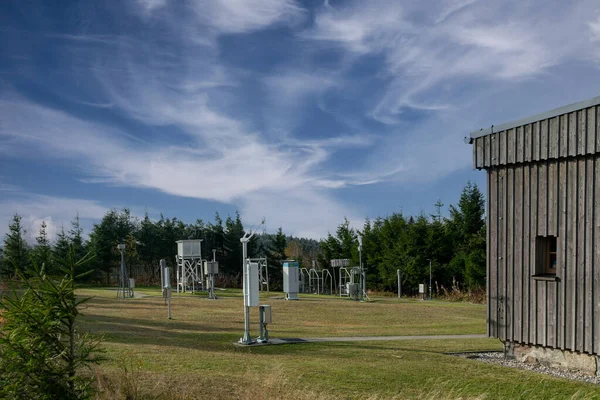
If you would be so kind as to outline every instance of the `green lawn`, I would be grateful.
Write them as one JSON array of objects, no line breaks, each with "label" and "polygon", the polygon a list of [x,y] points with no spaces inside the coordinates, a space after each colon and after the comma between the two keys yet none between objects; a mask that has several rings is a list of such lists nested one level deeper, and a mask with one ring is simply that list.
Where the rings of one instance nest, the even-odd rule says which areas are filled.
[{"label": "green lawn", "polygon": [[[219,292],[220,300],[212,301],[200,296],[174,295],[172,301],[173,320],[167,320],[167,309],[157,289],[138,289],[138,293],[149,297],[119,300],[113,290],[85,289],[77,293],[94,297],[83,311],[82,328],[103,335],[108,360],[101,365],[97,373],[106,391],[138,391],[138,398],[185,399],[203,398],[226,399],[290,398],[308,399],[351,398],[362,399],[413,398],[417,399],[462,398],[500,399],[511,398],[600,398],[600,388],[525,371],[509,369],[443,354],[451,352],[501,349],[500,341],[494,339],[426,340],[301,344],[240,348],[232,345],[243,334],[243,307],[239,291]],[[367,304],[325,296],[301,296],[301,301],[287,302],[282,300],[281,292],[261,297],[261,302],[272,305],[274,323],[269,326],[272,338],[299,337],[408,335],[485,333],[485,306],[437,301],[427,302],[380,297]],[[257,336],[257,309],[252,309],[252,335]]]}]

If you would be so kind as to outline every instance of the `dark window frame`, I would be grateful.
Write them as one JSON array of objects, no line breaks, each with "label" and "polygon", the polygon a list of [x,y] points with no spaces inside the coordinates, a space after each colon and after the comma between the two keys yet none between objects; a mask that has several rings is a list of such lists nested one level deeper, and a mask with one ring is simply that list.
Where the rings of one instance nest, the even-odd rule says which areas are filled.
[{"label": "dark window frame", "polygon": [[540,279],[553,280],[557,280],[557,271],[558,237],[549,235],[550,236],[537,236],[535,242],[536,248],[535,271],[533,278]]}]

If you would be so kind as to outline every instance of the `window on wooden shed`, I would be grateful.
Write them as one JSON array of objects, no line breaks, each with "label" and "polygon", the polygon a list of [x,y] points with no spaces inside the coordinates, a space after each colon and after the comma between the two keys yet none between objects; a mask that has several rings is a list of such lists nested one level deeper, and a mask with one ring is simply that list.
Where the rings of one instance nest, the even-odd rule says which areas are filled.
[{"label": "window on wooden shed", "polygon": [[537,255],[536,264],[536,275],[556,275],[557,259],[557,237],[553,236],[548,236],[544,237],[536,237],[536,251]]}]

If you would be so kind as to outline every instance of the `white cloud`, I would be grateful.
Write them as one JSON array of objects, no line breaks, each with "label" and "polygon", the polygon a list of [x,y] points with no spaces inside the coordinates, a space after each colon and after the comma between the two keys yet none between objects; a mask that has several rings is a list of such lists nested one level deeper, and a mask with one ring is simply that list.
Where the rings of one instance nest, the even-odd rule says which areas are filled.
[{"label": "white cloud", "polygon": [[[403,108],[432,109],[422,97],[425,92],[456,79],[522,79],[537,75],[566,60],[593,58],[589,38],[581,23],[595,6],[593,1],[581,1],[576,4],[557,2],[541,7],[525,2],[494,3],[469,1],[434,1],[411,4],[383,0],[374,2],[355,2],[338,12],[326,10],[316,16],[314,29],[306,36],[331,43],[337,43],[352,52],[366,54],[380,54],[385,57],[390,84],[370,115],[385,123],[397,123]],[[415,20],[415,15],[421,16],[426,9],[428,17]],[[445,107],[434,101],[434,109]],[[441,10],[438,16],[429,10]],[[594,32],[595,23],[590,23],[589,27]]]},{"label": "white cloud", "polygon": [[267,226],[271,229],[281,226],[286,233],[291,233],[295,236],[319,239],[326,236],[327,230],[333,230],[342,222],[344,217],[348,218],[354,226],[362,226],[361,216],[357,216],[357,213],[321,191],[315,190],[309,186],[304,187],[300,186],[291,191],[268,190],[251,194],[242,201],[241,211],[246,221],[259,221],[266,215]]},{"label": "white cloud", "polygon": [[195,2],[198,17],[204,22],[213,26],[223,33],[238,33],[254,31],[267,27],[276,23],[295,23],[302,17],[304,13],[303,9],[292,0],[220,0],[216,1],[208,0],[199,0]]},{"label": "white cloud", "polygon": [[[229,203],[240,203],[252,210],[260,208],[267,214],[272,213],[281,195],[292,199],[298,192],[311,191],[316,199],[325,195],[316,189],[324,186],[320,174],[313,169],[329,157],[328,147],[334,145],[335,141],[287,143],[281,146],[263,143],[258,136],[239,131],[240,127],[232,122],[230,136],[238,140],[226,140],[227,148],[220,148],[214,144],[221,141],[211,129],[211,124],[202,132],[190,134],[192,138],[200,137],[205,144],[213,145],[198,152],[181,152],[177,147],[134,142],[120,132],[109,127],[80,120],[62,112],[54,110],[19,99],[0,99],[3,123],[0,127],[0,137],[7,136],[16,139],[15,152],[23,151],[22,155],[68,158],[77,161],[85,175],[91,176],[93,181],[129,186],[157,189],[173,195],[213,200]],[[267,200],[261,199],[260,204],[252,204],[252,200],[261,192],[276,193]],[[331,207],[341,209],[330,199],[327,209],[312,210],[316,214],[329,215]],[[297,201],[287,205],[290,216],[301,212],[293,207],[301,202]],[[363,145],[361,140],[349,138],[349,145]],[[31,212],[34,217],[52,215],[42,212]],[[324,224],[310,228],[316,231],[326,229]],[[302,223],[292,232],[307,229]],[[27,204],[39,208],[42,202]],[[175,120],[185,127],[188,122]],[[296,222],[301,223],[304,219],[299,217]],[[35,120],[29,117],[36,114]],[[191,147],[202,147],[198,144]]]},{"label": "white cloud", "polygon": [[[251,32],[267,28],[274,25],[285,24],[293,26],[302,20],[307,12],[293,0],[194,0],[185,3],[175,2],[168,4],[166,0],[137,0],[139,14],[145,17],[149,15],[158,16],[161,21],[169,24],[173,28],[179,25],[186,25],[192,23],[186,19],[191,16],[201,32],[207,33],[203,28],[210,27],[217,34],[235,34]],[[193,32],[192,28],[187,32]]]},{"label": "white cloud", "polygon": [[299,70],[295,71],[291,70],[271,74],[264,79],[265,84],[270,91],[274,101],[286,103],[286,105],[294,105],[309,95],[321,93],[341,84],[336,77],[324,73],[306,72]]},{"label": "white cloud", "polygon": [[592,40],[595,41],[600,41],[600,15],[596,20],[588,22],[588,24],[590,31],[592,35]]},{"label": "white cloud", "polygon": [[137,3],[140,8],[146,13],[151,13],[154,11],[164,7],[167,3],[167,0],[137,0]]},{"label": "white cloud", "polygon": [[[48,238],[53,241],[63,225],[67,232],[70,228],[70,224],[78,212],[82,226],[91,229],[93,220],[97,222],[104,216],[107,208],[99,203],[91,200],[31,194],[22,192],[18,192],[9,198],[0,199],[0,240],[3,240],[5,235],[8,231],[8,226],[14,214],[18,213],[22,218],[22,226],[27,231],[25,237],[29,243],[34,243],[39,231],[42,221],[46,221]],[[85,233],[89,235],[89,230]]]}]

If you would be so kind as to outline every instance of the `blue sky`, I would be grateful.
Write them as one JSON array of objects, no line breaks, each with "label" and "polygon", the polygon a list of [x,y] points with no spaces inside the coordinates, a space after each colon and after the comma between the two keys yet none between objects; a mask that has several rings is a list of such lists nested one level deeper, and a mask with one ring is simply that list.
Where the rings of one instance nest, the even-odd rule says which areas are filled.
[{"label": "blue sky", "polygon": [[0,12],[0,234],[4,235],[11,214],[19,211],[32,237],[43,219],[49,223],[51,236],[78,213],[87,231],[110,207],[130,207],[135,215],[176,216],[190,223],[197,218],[212,221],[215,210],[224,215],[239,210],[247,225],[266,219],[269,232],[281,226],[287,234],[318,238],[335,229],[345,216],[359,227],[366,216],[373,218],[399,211],[411,214],[431,213],[438,198],[447,205],[456,202],[464,184],[472,179],[485,189],[485,173],[472,171],[471,148],[462,141],[473,130],[505,122],[600,94],[600,6],[597,1],[485,1],[467,0],[395,1],[192,0],[184,2],[164,0],[101,1],[85,0],[68,2],[2,1]]}]

